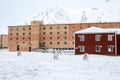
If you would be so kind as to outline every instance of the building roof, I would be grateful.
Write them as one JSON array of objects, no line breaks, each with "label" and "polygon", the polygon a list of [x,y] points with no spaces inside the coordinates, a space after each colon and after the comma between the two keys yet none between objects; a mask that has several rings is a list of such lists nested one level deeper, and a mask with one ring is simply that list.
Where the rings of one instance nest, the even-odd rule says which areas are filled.
[{"label": "building roof", "polygon": [[116,31],[116,34],[119,35],[120,35],[120,28],[106,28],[107,30]]},{"label": "building roof", "polygon": [[101,33],[117,33],[119,31],[114,30],[110,29],[112,30],[106,29],[105,29],[93,26],[94,27],[90,27],[86,29],[75,32],[75,34],[88,34]]},{"label": "building roof", "polygon": [[74,25],[87,24],[111,24],[116,23],[116,24],[120,23],[120,22],[83,22],[79,23],[59,23],[47,24],[43,24],[46,25]]}]

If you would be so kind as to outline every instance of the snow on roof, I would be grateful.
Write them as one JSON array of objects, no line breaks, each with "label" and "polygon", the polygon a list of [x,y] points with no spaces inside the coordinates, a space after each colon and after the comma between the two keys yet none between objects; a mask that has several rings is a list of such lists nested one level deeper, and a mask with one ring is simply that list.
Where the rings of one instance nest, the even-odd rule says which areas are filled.
[{"label": "snow on roof", "polygon": [[110,31],[115,31],[116,33],[116,34],[120,35],[120,28],[105,28]]},{"label": "snow on roof", "polygon": [[75,32],[75,34],[88,34],[101,33],[116,33],[117,31],[116,30],[112,30],[111,28],[111,30],[107,29],[105,29],[93,26],[94,27],[92,27],[82,30]]}]

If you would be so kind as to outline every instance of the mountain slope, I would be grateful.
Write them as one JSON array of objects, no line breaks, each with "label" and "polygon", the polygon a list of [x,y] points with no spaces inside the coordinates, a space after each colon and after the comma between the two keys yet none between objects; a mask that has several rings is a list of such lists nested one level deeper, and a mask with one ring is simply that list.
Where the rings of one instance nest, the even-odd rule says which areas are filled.
[{"label": "mountain slope", "polygon": [[96,8],[97,7],[93,8],[89,8],[73,9],[65,9],[57,7],[58,8],[48,10],[44,12],[42,12],[38,14],[37,15],[27,19],[21,23],[27,24],[30,24],[30,21],[37,20],[41,21],[42,20],[43,20],[45,24],[49,24],[62,23],[78,23],[83,22],[81,23],[86,22],[111,22],[120,21],[120,17],[119,19],[120,14],[119,1],[117,0],[105,0],[103,4],[103,5],[100,6]]},{"label": "mountain slope", "polygon": [[29,21],[38,20],[40,21],[43,20],[45,24],[46,23],[52,24],[57,23],[66,23],[71,22],[71,18],[67,15],[69,15],[67,10],[65,10],[61,8],[56,7],[58,8],[48,10],[44,12],[40,12],[42,13],[35,15],[37,16],[33,16],[33,17],[28,19],[24,21],[25,24],[29,24],[31,22]]}]

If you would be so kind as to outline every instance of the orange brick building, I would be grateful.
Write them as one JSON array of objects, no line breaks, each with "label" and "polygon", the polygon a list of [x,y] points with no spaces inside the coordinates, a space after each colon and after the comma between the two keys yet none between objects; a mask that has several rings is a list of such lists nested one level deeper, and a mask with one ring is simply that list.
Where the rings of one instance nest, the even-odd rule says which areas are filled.
[{"label": "orange brick building", "polygon": [[18,26],[9,26],[8,29],[8,47],[10,51],[31,51],[32,49],[36,49],[41,47],[44,46],[51,49],[51,48],[58,49],[74,49],[74,34],[72,34],[76,31],[78,31],[84,29],[88,27],[95,26],[103,28],[113,28],[120,27],[120,22],[113,22],[97,23],[83,23],[67,24],[43,24],[43,22],[37,21],[33,21],[32,20],[31,25]]},{"label": "orange brick building", "polygon": [[8,48],[8,36],[6,35],[0,35],[0,48]]}]

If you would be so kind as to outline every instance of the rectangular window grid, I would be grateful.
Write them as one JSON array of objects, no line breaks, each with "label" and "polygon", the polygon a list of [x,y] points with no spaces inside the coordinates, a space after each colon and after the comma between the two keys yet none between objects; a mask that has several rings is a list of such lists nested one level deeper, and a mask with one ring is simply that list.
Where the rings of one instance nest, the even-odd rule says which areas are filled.
[{"label": "rectangular window grid", "polygon": [[95,38],[96,41],[100,41],[100,39],[101,35],[96,35]]},{"label": "rectangular window grid", "polygon": [[80,52],[85,52],[85,46],[79,46]]},{"label": "rectangular window grid", "polygon": [[84,35],[80,35],[80,41],[84,41],[85,39]]}]

